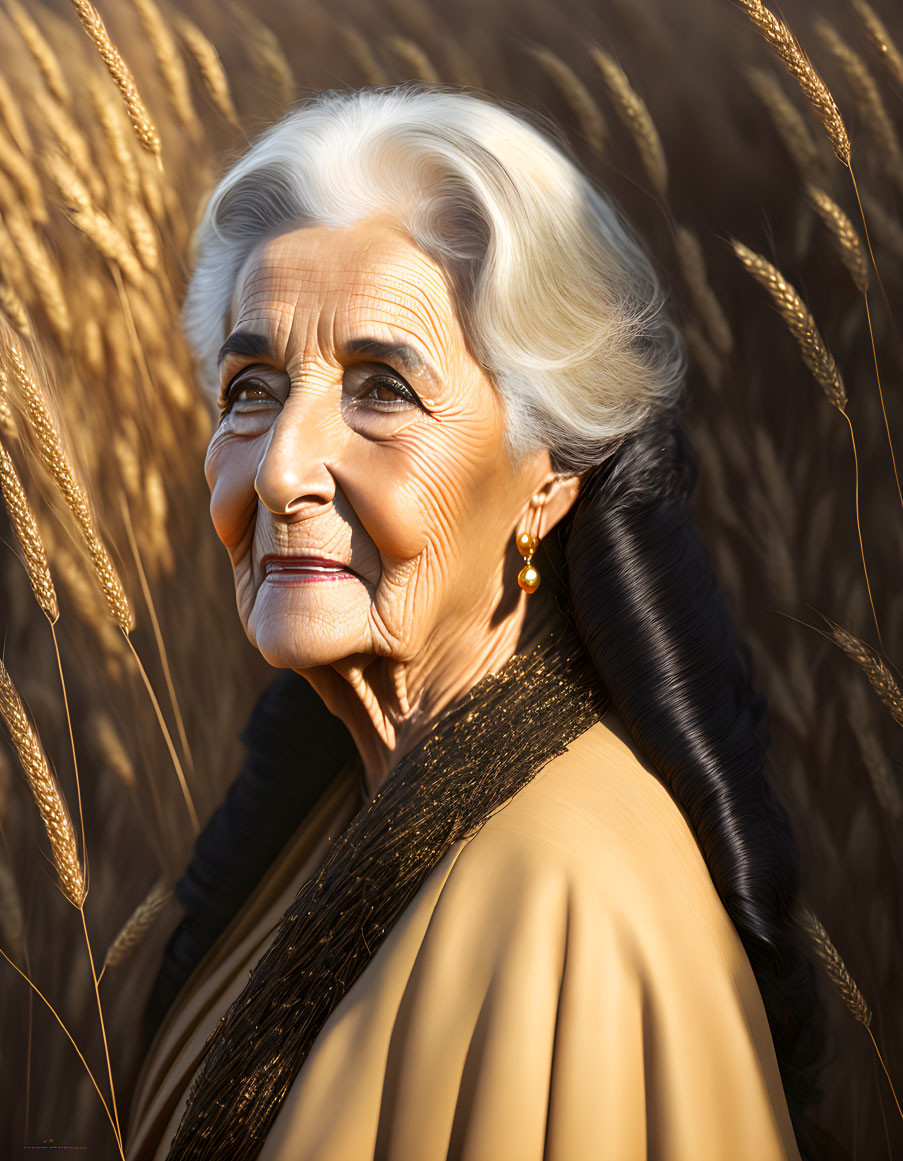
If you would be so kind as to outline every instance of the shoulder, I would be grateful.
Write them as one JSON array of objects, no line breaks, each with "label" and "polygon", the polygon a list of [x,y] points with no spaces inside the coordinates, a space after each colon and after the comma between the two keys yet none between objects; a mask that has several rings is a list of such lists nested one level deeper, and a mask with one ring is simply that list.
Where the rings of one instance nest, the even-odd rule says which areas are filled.
[{"label": "shoulder", "polygon": [[696,959],[713,951],[732,962],[744,954],[734,928],[722,904],[699,846],[682,810],[646,760],[639,755],[622,722],[611,708],[602,720],[583,733],[483,825],[457,856],[450,876],[466,891],[480,882],[486,907],[535,909],[545,903],[546,909],[568,907],[572,913],[585,912],[596,926],[605,925],[655,959],[665,946],[673,959],[682,947]]}]

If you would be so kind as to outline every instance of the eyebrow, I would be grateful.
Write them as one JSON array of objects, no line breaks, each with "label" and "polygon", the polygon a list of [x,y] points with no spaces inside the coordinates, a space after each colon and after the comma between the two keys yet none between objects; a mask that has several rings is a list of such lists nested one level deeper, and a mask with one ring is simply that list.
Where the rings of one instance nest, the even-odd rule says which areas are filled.
[{"label": "eyebrow", "polygon": [[[406,373],[426,377],[438,384],[441,378],[436,371],[415,348],[406,343],[385,341],[369,337],[350,340],[344,347],[345,356],[368,356],[376,360],[396,362]],[[226,357],[232,354],[255,358],[262,358],[275,361],[275,356],[268,337],[260,333],[247,330],[234,331],[227,337],[217,355],[217,367],[221,366]]]},{"label": "eyebrow", "polygon": [[226,357],[233,354],[276,360],[267,336],[259,333],[247,330],[240,330],[232,333],[228,336],[219,351],[217,357],[217,367],[219,368]]},{"label": "eyebrow", "polygon": [[350,340],[344,348],[348,356],[365,355],[377,360],[395,362],[408,373],[425,377],[437,384],[441,381],[438,373],[415,348],[405,343],[384,341],[368,337]]}]

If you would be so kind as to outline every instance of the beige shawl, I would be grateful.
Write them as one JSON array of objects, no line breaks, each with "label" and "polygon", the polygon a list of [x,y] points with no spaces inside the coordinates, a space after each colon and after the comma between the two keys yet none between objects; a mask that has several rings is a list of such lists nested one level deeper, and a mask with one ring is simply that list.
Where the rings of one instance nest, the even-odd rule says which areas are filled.
[{"label": "beige shawl", "polygon": [[[637,752],[612,708],[468,838],[455,843],[431,873],[323,1027],[281,1106],[260,1154],[261,1161],[759,1161],[800,1161],[761,995],[746,954],[680,809]],[[205,1041],[245,983],[302,882],[319,869],[329,845],[360,806],[359,780],[350,767],[340,773],[183,989],[154,1039],[132,1101],[126,1153],[127,1161],[163,1161],[178,1124]]]}]

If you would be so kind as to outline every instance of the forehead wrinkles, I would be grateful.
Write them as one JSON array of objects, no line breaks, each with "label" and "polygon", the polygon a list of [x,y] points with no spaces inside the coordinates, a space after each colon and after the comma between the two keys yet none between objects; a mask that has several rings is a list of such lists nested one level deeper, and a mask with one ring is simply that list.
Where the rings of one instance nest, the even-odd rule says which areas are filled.
[{"label": "forehead wrinkles", "polygon": [[[368,262],[368,250],[329,251],[324,255],[296,252],[281,239],[278,244],[270,244],[241,272],[233,301],[238,309],[234,325],[251,317],[267,321],[279,336],[287,324],[294,345],[294,332],[304,325],[308,342],[315,330],[323,339],[336,337],[336,327],[365,327],[369,319],[392,326],[421,343],[439,364],[456,348],[456,327],[450,298],[442,272],[416,250],[401,246],[396,252],[376,253],[376,247],[369,248],[373,258]],[[314,312],[309,311],[312,299],[316,300]]]}]

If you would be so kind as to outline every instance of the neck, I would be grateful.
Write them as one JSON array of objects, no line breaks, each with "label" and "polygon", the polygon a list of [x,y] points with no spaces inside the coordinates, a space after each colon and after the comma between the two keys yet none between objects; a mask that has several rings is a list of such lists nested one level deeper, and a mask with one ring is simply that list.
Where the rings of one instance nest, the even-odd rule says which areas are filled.
[{"label": "neck", "polygon": [[475,617],[471,623],[427,647],[413,661],[399,662],[388,658],[358,655],[331,666],[302,671],[330,710],[346,724],[361,758],[367,797],[372,798],[395,766],[429,731],[442,711],[489,673],[497,671],[519,650],[527,650],[564,621],[551,591],[539,590],[530,596],[523,593],[511,613],[499,618],[490,613]]}]

